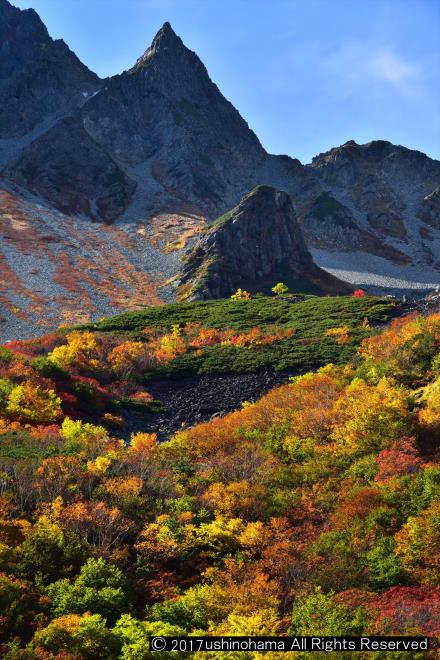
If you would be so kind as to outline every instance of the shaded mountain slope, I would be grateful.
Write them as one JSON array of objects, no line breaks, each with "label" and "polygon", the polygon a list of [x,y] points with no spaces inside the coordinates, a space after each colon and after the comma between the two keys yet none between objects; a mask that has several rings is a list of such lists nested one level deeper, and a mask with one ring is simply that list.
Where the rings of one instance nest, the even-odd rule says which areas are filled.
[{"label": "shaded mountain slope", "polygon": [[22,153],[19,164],[6,169],[5,174],[7,178],[12,178],[19,184],[32,192],[50,200],[56,207],[65,213],[84,214],[94,220],[112,221],[124,210],[135,189],[136,185],[101,146],[93,140],[76,118],[66,117],[59,121],[51,130],[31,143]]},{"label": "shaded mountain slope", "polygon": [[100,88],[101,80],[83,64],[61,39],[53,40],[36,12],[32,9],[21,11],[5,0],[0,0],[0,89],[1,109],[0,138],[10,138],[24,135],[33,129],[42,121],[62,115],[84,102],[86,98]]}]

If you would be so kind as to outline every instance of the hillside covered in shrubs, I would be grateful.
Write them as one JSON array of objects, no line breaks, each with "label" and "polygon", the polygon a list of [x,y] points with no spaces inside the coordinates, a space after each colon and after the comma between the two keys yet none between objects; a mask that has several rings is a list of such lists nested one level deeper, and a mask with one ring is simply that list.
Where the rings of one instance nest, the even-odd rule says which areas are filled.
[{"label": "hillside covered in shrubs", "polygon": [[[148,651],[148,635],[275,635],[440,634],[440,315],[399,317],[380,330],[374,326],[386,319],[392,303],[366,298],[310,299],[298,304],[262,298],[164,307],[109,319],[88,328],[59,332],[36,341],[11,343],[0,351],[0,652],[2,659],[141,659],[159,656]],[[143,406],[156,406],[148,397],[148,383],[157,369],[210,369],[222,355],[233,354],[232,368],[256,368],[262,359],[276,368],[283,368],[282,360],[295,361],[295,351],[305,351],[307,371],[237,411],[176,434],[161,444],[153,434],[135,433],[127,443],[118,434],[117,400],[126,399]],[[200,658],[255,658],[264,655],[211,653],[200,654]],[[282,654],[278,657],[312,657],[301,653]],[[260,309],[262,324],[255,325],[255,310]],[[419,658],[409,652],[392,657]]]},{"label": "hillside covered in shrubs", "polygon": [[177,379],[185,375],[256,372],[264,368],[298,373],[333,362],[344,362],[352,356],[360,342],[374,331],[374,326],[388,320],[395,304],[382,298],[366,297],[310,298],[294,303],[287,298],[261,297],[244,300],[227,300],[167,305],[124,314],[91,325],[71,329],[65,328],[36,339],[10,342],[1,349],[3,414],[12,423],[49,424],[62,421],[65,416],[102,425],[110,430],[120,429],[123,424],[122,412],[136,411],[151,418],[154,428],[154,412],[164,409],[160,401],[155,401],[149,389],[153,381],[170,377]]}]

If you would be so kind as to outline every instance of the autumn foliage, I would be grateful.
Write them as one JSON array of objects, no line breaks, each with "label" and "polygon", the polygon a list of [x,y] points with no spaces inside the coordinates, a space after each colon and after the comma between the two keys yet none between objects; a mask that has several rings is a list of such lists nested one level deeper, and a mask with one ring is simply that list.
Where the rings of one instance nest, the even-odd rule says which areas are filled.
[{"label": "autumn foliage", "polygon": [[[400,318],[364,340],[353,360],[302,374],[235,412],[182,431],[160,444],[154,434],[136,433],[127,443],[118,436],[117,419],[111,426],[109,403],[116,400],[151,399],[140,377],[155,364],[165,364],[186,352],[228,343],[243,351],[285,337],[286,328],[251,328],[241,332],[189,323],[159,332],[150,328],[138,336],[106,335],[77,330],[51,339],[41,352],[37,343],[0,350],[0,641],[2,658],[19,658],[148,658],[148,636],[197,634],[218,635],[440,635],[440,421],[439,370],[440,316]],[[327,336],[338,341],[352,331],[341,322]],[[86,416],[91,407],[97,419]]]}]

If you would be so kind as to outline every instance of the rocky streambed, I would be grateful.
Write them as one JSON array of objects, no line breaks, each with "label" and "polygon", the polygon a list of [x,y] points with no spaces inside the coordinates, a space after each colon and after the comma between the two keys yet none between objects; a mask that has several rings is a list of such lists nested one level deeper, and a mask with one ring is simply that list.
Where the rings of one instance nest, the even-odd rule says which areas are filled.
[{"label": "rocky streambed", "polygon": [[151,413],[125,408],[121,412],[124,422],[123,435],[128,438],[130,434],[141,431],[158,434],[159,440],[164,440],[177,431],[228,413],[240,407],[244,401],[254,401],[274,387],[287,382],[290,376],[294,375],[294,371],[273,372],[269,368],[252,373],[193,375],[177,379],[165,379],[152,382],[147,389],[163,406],[163,412]]}]

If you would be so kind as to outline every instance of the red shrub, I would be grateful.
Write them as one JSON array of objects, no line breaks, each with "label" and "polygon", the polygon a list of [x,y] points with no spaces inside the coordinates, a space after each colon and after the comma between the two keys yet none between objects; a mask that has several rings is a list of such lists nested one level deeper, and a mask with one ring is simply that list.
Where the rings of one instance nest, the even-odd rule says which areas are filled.
[{"label": "red shrub", "polygon": [[433,636],[440,634],[440,587],[405,587],[397,586],[389,589],[384,593],[376,595],[371,599],[369,607],[377,614],[376,625],[376,631],[384,634],[399,633],[416,630],[423,634]]},{"label": "red shrub", "polygon": [[400,476],[416,472],[423,466],[423,462],[415,445],[415,437],[404,437],[395,442],[391,447],[380,452],[376,459],[379,467],[375,480],[380,482],[396,476]]}]

